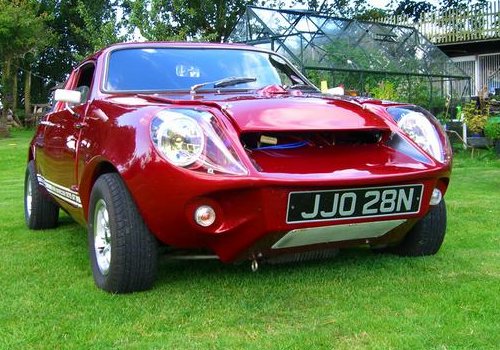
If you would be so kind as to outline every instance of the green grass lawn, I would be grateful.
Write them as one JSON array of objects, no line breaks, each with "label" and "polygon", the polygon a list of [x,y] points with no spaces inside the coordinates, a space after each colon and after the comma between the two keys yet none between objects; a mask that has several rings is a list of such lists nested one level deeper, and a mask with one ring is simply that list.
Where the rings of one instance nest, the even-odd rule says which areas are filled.
[{"label": "green grass lawn", "polygon": [[30,231],[25,227],[23,215],[23,183],[27,149],[31,132],[15,131],[12,138],[0,140],[0,349],[324,349],[498,349],[500,345],[500,219],[500,162],[482,154],[476,154],[474,160],[466,153],[458,155],[449,192],[446,196],[448,207],[448,230],[443,247],[436,256],[423,258],[404,258],[375,254],[363,249],[343,251],[336,259],[292,265],[262,266],[258,273],[252,273],[249,264],[225,265],[217,261],[161,261],[159,278],[153,290],[130,295],[113,295],[100,291],[94,286],[87,254],[86,231],[63,214],[57,230]]}]

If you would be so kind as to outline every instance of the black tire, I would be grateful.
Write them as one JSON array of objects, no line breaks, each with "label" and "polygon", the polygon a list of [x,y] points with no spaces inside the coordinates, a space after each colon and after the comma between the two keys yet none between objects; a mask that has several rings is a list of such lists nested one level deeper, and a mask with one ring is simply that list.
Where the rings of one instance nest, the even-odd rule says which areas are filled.
[{"label": "black tire", "polygon": [[387,248],[388,252],[401,256],[406,256],[411,257],[433,255],[438,252],[443,242],[445,236],[447,219],[445,202],[443,198],[439,204],[432,206],[424,218],[417,222],[407,234],[403,240],[399,245]]},{"label": "black tire", "polygon": [[28,164],[25,175],[24,190],[24,212],[26,225],[33,230],[48,229],[56,227],[58,223],[59,209],[58,205],[50,198],[48,194],[44,192],[38,182],[34,161],[30,161]]},{"label": "black tire", "polygon": [[[99,177],[95,183],[91,192],[88,222],[88,238],[91,266],[95,282],[98,287],[109,292],[118,293],[128,293],[150,289],[156,279],[157,261],[157,240],[152,236],[139,213],[131,196],[119,175],[115,173],[109,173]],[[105,255],[109,252],[109,256]]]}]

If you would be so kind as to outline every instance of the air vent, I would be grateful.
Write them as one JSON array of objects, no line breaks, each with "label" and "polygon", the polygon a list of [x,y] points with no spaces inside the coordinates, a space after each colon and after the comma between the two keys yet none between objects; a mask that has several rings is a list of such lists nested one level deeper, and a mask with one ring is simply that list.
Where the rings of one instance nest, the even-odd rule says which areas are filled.
[{"label": "air vent", "polygon": [[288,150],[306,147],[315,147],[319,148],[330,147],[337,145],[347,145],[374,144],[380,142],[384,133],[378,130],[360,131],[326,131],[316,132],[282,132],[278,133],[260,132],[245,133],[241,137],[241,141],[245,149],[249,151],[282,150]]}]

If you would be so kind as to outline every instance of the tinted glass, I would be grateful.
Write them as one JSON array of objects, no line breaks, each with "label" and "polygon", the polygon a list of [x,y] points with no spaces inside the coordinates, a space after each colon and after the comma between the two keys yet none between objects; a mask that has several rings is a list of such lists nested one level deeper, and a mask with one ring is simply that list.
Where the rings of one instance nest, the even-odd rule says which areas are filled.
[{"label": "tinted glass", "polygon": [[[266,53],[236,49],[216,49],[168,48],[135,48],[118,50],[111,53],[109,60],[107,77],[104,88],[109,91],[153,91],[176,90],[189,90],[193,85],[207,82],[211,82],[230,77],[247,77],[256,78],[255,82],[242,83],[227,88],[249,89],[260,88],[271,84],[288,85],[303,83],[295,71],[288,66],[280,57]],[[208,85],[204,88],[213,88],[213,85]]]}]

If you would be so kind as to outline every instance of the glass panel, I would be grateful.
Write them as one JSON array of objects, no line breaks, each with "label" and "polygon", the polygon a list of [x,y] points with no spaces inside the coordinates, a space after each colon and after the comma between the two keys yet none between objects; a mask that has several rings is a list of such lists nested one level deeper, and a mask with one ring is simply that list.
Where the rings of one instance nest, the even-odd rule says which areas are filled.
[{"label": "glass panel", "polygon": [[[346,69],[376,71],[381,70],[398,73],[442,75],[461,75],[460,70],[456,68],[449,58],[445,55],[414,29],[409,27],[337,18],[330,18],[312,13],[289,10],[277,10],[251,7],[246,11],[255,16],[258,20],[251,20],[246,24],[251,28],[246,31],[250,33],[251,40],[260,40],[268,37],[281,38],[276,49],[305,60],[302,65],[316,65],[320,67],[329,67],[333,69]],[[230,40],[239,41],[242,37],[242,30],[238,25]],[[279,45],[286,45],[283,51]]]},{"label": "glass panel", "polygon": [[[257,89],[269,85],[290,85],[290,80],[294,83],[303,83],[296,72],[287,65],[278,57],[267,53],[241,49],[175,48],[133,48],[112,51],[109,58],[105,87],[106,91],[152,91],[189,90],[197,84],[205,84],[204,89],[211,89],[216,88],[214,82],[235,77],[248,79],[235,79],[234,83],[227,82],[228,88]],[[140,67],[140,69],[131,69],[131,67]],[[219,89],[226,87],[222,85]]]},{"label": "glass panel", "polygon": [[[354,89],[361,94],[372,94],[372,91],[383,91],[388,96],[429,106],[443,105],[443,99],[461,96],[469,87],[465,72],[458,67],[441,51],[415,29],[411,27],[359,21],[325,16],[303,11],[266,9],[249,7],[246,13],[251,13],[258,17],[258,21],[249,21],[250,33],[260,32],[258,36],[252,33],[251,38],[274,40],[274,49],[287,57],[299,67],[317,68],[316,70],[308,69],[307,73],[317,84],[319,79],[326,79],[331,87],[343,83],[347,89]],[[500,87],[500,72],[490,72],[482,77],[482,81],[491,91]],[[498,58],[483,58],[482,65],[486,67],[497,65],[493,60]],[[229,38],[236,42],[241,36],[241,29],[237,26],[237,32]]]}]

